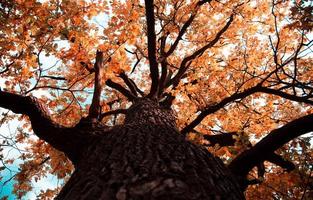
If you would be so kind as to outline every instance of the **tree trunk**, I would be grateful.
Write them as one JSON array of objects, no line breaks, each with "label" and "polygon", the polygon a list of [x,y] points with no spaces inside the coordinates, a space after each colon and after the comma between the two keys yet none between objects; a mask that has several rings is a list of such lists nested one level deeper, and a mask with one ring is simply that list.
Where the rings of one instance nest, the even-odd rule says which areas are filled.
[{"label": "tree trunk", "polygon": [[[212,155],[203,148],[195,145],[187,141],[178,131],[175,124],[175,118],[172,111],[160,108],[155,102],[147,99],[142,99],[134,104],[128,111],[124,125],[116,126],[108,131],[98,131],[88,145],[83,151],[82,155],[75,165],[75,171],[56,199],[69,200],[75,200],[84,199],[88,200],[107,199],[127,200],[136,199],[160,199],[164,200],[183,199],[244,199],[243,194],[237,182],[232,175],[220,160]],[[97,129],[89,127],[86,131],[94,131]]]}]

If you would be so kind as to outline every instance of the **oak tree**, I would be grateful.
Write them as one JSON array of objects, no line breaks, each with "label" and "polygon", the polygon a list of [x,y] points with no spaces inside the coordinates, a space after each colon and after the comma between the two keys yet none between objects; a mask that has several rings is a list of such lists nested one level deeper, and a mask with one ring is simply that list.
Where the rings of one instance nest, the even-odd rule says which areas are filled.
[{"label": "oak tree", "polygon": [[[312,41],[313,6],[311,1],[254,0],[156,0],[94,1],[76,0],[10,0],[0,2],[0,105],[3,109],[0,123],[4,125],[17,118],[23,124],[10,136],[1,133],[0,156],[2,163],[1,170],[8,170],[15,161],[4,155],[8,148],[17,148],[20,153],[18,159],[23,161],[19,166],[19,172],[12,177],[16,182],[13,193],[20,199],[32,189],[32,183],[52,173],[65,182],[64,187],[46,190],[37,195],[39,199],[153,199],[312,199],[312,163],[313,157],[310,136],[301,136],[313,131],[313,88]],[[4,185],[11,180],[0,179]]]}]

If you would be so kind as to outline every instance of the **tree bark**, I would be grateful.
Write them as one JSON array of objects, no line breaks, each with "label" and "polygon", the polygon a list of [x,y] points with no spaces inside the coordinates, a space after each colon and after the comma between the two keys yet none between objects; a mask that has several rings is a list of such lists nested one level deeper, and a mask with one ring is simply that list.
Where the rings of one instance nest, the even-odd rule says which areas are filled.
[{"label": "tree bark", "polygon": [[[210,154],[206,149],[186,141],[183,135],[179,133],[176,127],[173,111],[160,108],[156,102],[148,99],[142,99],[134,103],[127,112],[125,122],[123,125],[116,126],[109,130],[98,131],[97,134],[90,134],[95,136],[84,150],[80,159],[75,166],[75,171],[56,199],[68,200],[89,199],[87,200],[100,199],[115,199],[119,200],[142,199],[202,199],[245,199],[239,185],[230,172],[219,159]],[[96,129],[83,129],[91,132]]]}]

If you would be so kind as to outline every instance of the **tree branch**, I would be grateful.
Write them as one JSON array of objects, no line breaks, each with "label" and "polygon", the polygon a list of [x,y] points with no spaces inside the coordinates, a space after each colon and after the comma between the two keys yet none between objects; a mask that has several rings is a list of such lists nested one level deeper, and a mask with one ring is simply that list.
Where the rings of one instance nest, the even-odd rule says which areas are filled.
[{"label": "tree branch", "polygon": [[81,152],[77,149],[81,149],[85,146],[82,142],[86,143],[86,139],[82,139],[83,135],[77,133],[70,128],[64,127],[52,121],[48,113],[47,108],[34,97],[26,96],[22,96],[17,94],[1,91],[0,92],[0,107],[8,109],[17,114],[23,114],[28,116],[31,122],[32,128],[35,134],[41,139],[45,141],[49,144],[56,149],[65,153],[73,162],[75,164]]},{"label": "tree branch", "polygon": [[203,135],[204,139],[208,140],[210,142],[209,146],[213,146],[217,144],[221,147],[228,146],[232,146],[234,145],[236,141],[233,137],[234,136],[238,134],[235,132],[231,132],[229,133],[223,133],[215,135]]},{"label": "tree branch", "polygon": [[138,95],[137,96],[137,91],[138,87],[137,86],[125,73],[126,72],[121,72],[119,76],[123,79],[124,82],[130,90],[133,95],[137,97]]},{"label": "tree branch", "polygon": [[147,29],[148,49],[148,58],[150,65],[150,75],[152,82],[150,92],[148,96],[152,97],[156,95],[158,91],[159,79],[159,72],[157,60],[156,55],[156,38],[155,27],[154,6],[154,1],[152,0],[145,0],[146,21],[147,25]]},{"label": "tree branch", "polygon": [[188,125],[181,130],[181,133],[185,135],[189,132],[201,122],[206,116],[215,112],[227,105],[229,103],[235,101],[235,100],[244,98],[258,91],[258,87],[257,86],[248,89],[242,92],[238,93],[236,93],[230,96],[225,98],[217,104],[211,105],[202,110],[200,114]]},{"label": "tree branch", "polygon": [[126,89],[121,85],[112,81],[113,80],[109,79],[106,81],[106,85],[114,89],[115,89],[121,93],[131,101],[134,101],[137,97],[133,95],[130,91]]},{"label": "tree branch", "polygon": [[100,103],[102,87],[101,80],[102,80],[103,62],[104,62],[103,57],[103,52],[99,51],[97,51],[96,54],[96,61],[94,65],[95,73],[94,88],[94,92],[91,105],[89,109],[89,111],[88,118],[93,119],[99,119],[101,112],[101,107]]},{"label": "tree branch", "polygon": [[232,14],[229,19],[227,23],[225,25],[216,35],[214,39],[204,46],[196,51],[191,55],[184,58],[181,63],[180,67],[177,74],[171,79],[166,87],[169,87],[170,85],[177,86],[180,80],[185,73],[189,67],[192,61],[199,56],[200,56],[208,49],[212,47],[217,43],[224,32],[228,29],[232,22],[234,17],[234,14]]},{"label": "tree branch", "polygon": [[[9,71],[10,67],[14,64],[15,64],[15,60],[13,60],[13,61],[3,67],[4,68],[1,72],[0,70],[0,75]],[[22,49],[22,51],[17,53],[13,56],[11,57],[14,59],[18,59],[23,55],[24,51]]]},{"label": "tree branch", "polygon": [[275,151],[291,140],[303,134],[313,131],[313,114],[310,114],[292,121],[283,126],[279,128],[274,130],[250,149],[243,152],[236,157],[228,166],[231,171],[235,174],[241,177],[245,177],[253,167],[257,165],[257,164],[266,160],[272,161],[278,163],[275,161],[275,157],[273,158],[270,157],[274,151]]},{"label": "tree branch", "polygon": [[173,53],[178,45],[180,40],[181,40],[183,36],[186,32],[188,28],[191,24],[196,16],[198,11],[200,7],[201,6],[206,3],[210,2],[212,0],[202,0],[204,1],[199,1],[196,5],[195,10],[193,11],[188,19],[183,25],[180,31],[179,32],[177,37],[173,44],[172,44],[170,48],[165,54],[166,58],[167,57]]},{"label": "tree branch", "polygon": [[265,87],[260,87],[259,92],[263,92],[264,93],[276,95],[289,100],[298,102],[305,103],[313,105],[313,101],[309,99],[307,98],[309,97],[301,97],[294,95],[292,95],[282,91],[269,88]]},{"label": "tree branch", "polygon": [[0,75],[7,72],[8,70],[9,72],[9,68],[16,62],[14,61],[12,61],[12,62],[5,66],[5,67],[0,73]]},{"label": "tree branch", "polygon": [[269,155],[266,159],[268,161],[283,168],[289,172],[295,169],[295,165],[290,161],[286,160],[281,156],[275,153],[273,153]]},{"label": "tree branch", "polygon": [[207,116],[217,111],[225,106],[230,103],[235,101],[236,100],[245,98],[248,96],[258,92],[262,92],[263,93],[276,95],[289,100],[299,102],[305,103],[313,105],[313,101],[308,99],[307,97],[301,97],[293,95],[277,90],[261,86],[262,81],[261,83],[253,87],[243,91],[244,92],[236,93],[223,99],[223,100],[216,104],[208,106],[200,112],[200,114],[188,125],[181,130],[181,133],[186,135],[188,132],[192,131],[194,127],[195,127]]},{"label": "tree branch", "polygon": [[[217,144],[221,147],[228,146],[234,146],[236,142],[236,140],[232,137],[238,135],[236,132],[230,132],[228,133],[223,133],[215,135],[203,135],[204,139],[208,140],[210,142],[209,146],[213,146]],[[274,153],[272,153],[265,159],[268,161],[285,169],[288,171],[293,171],[291,170],[295,169],[295,165],[291,162],[282,158],[283,157]],[[260,163],[263,164],[263,162]]]},{"label": "tree branch", "polygon": [[159,87],[158,96],[159,97],[162,95],[164,86],[168,71],[168,64],[165,55],[165,50],[167,34],[166,36],[162,36],[160,39],[161,42],[160,47],[161,66],[161,75],[159,83]]},{"label": "tree branch", "polygon": [[47,75],[46,75],[42,75],[41,78],[46,78],[56,80],[65,81],[68,80],[64,77],[60,77]]}]

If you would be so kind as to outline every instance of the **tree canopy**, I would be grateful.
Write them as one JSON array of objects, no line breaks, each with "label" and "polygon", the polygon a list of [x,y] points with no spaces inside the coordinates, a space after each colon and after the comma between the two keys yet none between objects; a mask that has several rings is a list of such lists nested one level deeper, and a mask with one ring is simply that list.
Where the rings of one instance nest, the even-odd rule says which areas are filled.
[{"label": "tree canopy", "polygon": [[[21,198],[33,190],[31,183],[51,174],[66,182],[74,167],[64,154],[48,144],[44,134],[33,137],[34,119],[40,119],[40,123],[52,123],[64,127],[72,127],[86,117],[99,120],[108,127],[123,123],[125,111],[134,100],[142,97],[156,99],[164,106],[175,110],[177,126],[189,141],[205,147],[216,156],[220,157],[234,174],[247,177],[246,199],[310,199],[313,194],[312,164],[313,160],[312,135],[301,136],[313,131],[313,34],[313,6],[311,1],[253,0],[166,0],[145,1],[131,0],[120,1],[88,0],[10,0],[0,2],[0,107],[7,109],[1,112],[0,124],[4,125],[15,119],[21,120],[21,126],[9,136],[1,132],[0,157],[2,164],[0,171],[9,170],[15,160],[4,155],[12,148],[18,149],[19,171],[11,178],[18,182],[14,185],[14,194]],[[51,199],[61,188],[57,188],[38,193],[38,199]],[[52,121],[44,121],[37,108],[42,105]],[[12,180],[0,179],[3,185]],[[41,131],[57,135],[49,129]]]}]

